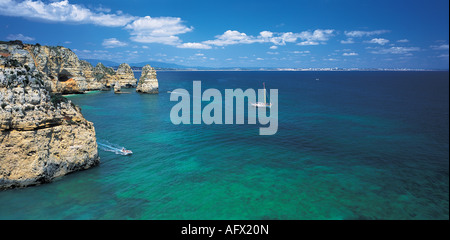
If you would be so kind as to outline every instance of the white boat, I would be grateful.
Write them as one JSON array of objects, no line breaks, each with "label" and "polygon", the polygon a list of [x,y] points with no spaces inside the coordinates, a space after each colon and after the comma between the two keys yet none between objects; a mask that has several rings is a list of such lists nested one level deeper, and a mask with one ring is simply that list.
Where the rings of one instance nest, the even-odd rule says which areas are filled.
[{"label": "white boat", "polygon": [[266,93],[265,84],[263,81],[264,95],[264,102],[260,102],[252,103],[250,104],[255,107],[260,107],[262,108],[267,107],[265,108],[269,107],[269,109],[272,105],[271,103],[267,103],[266,100]]},{"label": "white boat", "polygon": [[126,155],[130,155],[134,153],[130,150],[128,150],[124,148],[122,148],[120,152],[122,153],[120,154]]}]

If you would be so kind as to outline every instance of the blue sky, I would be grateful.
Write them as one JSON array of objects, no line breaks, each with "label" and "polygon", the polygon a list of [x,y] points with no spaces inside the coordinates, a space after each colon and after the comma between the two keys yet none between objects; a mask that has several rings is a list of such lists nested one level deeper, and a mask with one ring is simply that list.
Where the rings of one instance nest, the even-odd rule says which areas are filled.
[{"label": "blue sky", "polygon": [[241,0],[214,1],[208,0],[155,0],[151,1],[131,0],[126,1],[112,0],[95,1],[55,0],[51,1],[37,0],[0,0],[0,40],[19,39],[28,43],[39,43],[43,45],[63,45],[75,51],[80,58],[109,60],[117,62],[132,62],[160,61],[189,66],[220,67],[255,67],[318,68],[332,67],[349,68],[381,68],[448,69],[449,63],[449,0],[410,1],[396,0],[340,0],[267,1]]}]

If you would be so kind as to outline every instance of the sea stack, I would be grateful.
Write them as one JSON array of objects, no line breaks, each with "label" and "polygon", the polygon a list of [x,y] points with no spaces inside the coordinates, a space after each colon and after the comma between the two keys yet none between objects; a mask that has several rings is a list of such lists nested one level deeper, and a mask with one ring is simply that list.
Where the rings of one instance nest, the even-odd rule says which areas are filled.
[{"label": "sea stack", "polygon": [[113,68],[104,66],[102,63],[98,63],[94,69],[94,76],[96,79],[98,81],[102,83],[104,87],[100,90],[109,90],[113,84],[115,81],[116,83],[117,76],[116,78],[116,73]]},{"label": "sea stack", "polygon": [[138,85],[136,89],[137,92],[144,93],[157,94],[158,92],[158,82],[155,69],[149,65],[145,65],[142,70],[142,72]]},{"label": "sea stack", "polygon": [[121,87],[130,88],[135,88],[137,84],[137,80],[134,76],[134,74],[131,68],[128,64],[124,63],[120,65],[119,66],[116,72],[116,78],[119,83]]},{"label": "sea stack", "polygon": [[71,103],[71,101],[58,94],[51,94],[45,85],[43,74],[36,69],[20,63],[6,54],[0,54],[0,150],[0,189],[29,186],[49,182],[56,178],[72,172],[90,168],[99,164],[99,159],[94,126],[82,116],[80,108]]},{"label": "sea stack", "polygon": [[114,85],[114,93],[120,93],[121,91],[121,86],[119,82],[116,82]]}]

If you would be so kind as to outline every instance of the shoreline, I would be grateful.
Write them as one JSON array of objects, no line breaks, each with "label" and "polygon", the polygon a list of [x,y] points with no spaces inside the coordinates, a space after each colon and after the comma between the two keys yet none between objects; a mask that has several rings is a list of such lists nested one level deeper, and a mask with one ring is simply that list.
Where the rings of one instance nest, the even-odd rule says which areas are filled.
[{"label": "shoreline", "polygon": [[[449,72],[449,70],[432,70],[420,69],[398,70],[393,69],[385,70],[373,70],[369,69],[359,70],[285,70],[269,69],[265,70],[261,69],[250,69],[246,70],[238,69],[210,69],[212,70],[206,69],[175,69],[173,70],[156,70],[159,72],[197,72],[195,71],[202,72],[208,72],[206,71],[213,72]],[[141,70],[134,70],[132,71],[139,72],[143,70]]]}]

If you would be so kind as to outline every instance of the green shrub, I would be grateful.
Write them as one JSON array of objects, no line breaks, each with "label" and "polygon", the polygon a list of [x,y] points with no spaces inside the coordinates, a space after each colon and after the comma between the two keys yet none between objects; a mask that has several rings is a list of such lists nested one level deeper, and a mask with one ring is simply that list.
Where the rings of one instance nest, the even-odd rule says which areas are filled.
[{"label": "green shrub", "polygon": [[55,108],[62,102],[68,102],[68,99],[59,94],[52,94],[51,97],[51,101],[53,104]]},{"label": "green shrub", "polygon": [[19,67],[21,66],[20,62],[19,62],[15,59],[7,59],[5,62],[5,67]]}]

